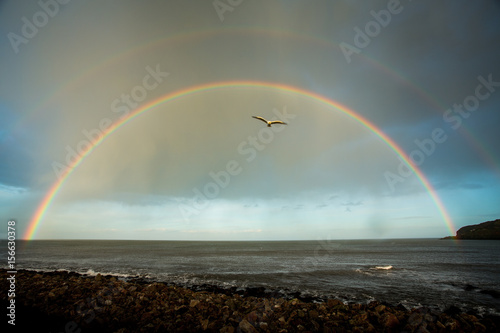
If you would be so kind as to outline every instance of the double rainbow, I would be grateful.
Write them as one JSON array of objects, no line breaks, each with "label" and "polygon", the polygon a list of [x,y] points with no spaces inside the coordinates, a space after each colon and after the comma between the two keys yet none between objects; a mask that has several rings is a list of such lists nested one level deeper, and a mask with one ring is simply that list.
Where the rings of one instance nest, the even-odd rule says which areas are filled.
[{"label": "double rainbow", "polygon": [[343,113],[354,119],[374,133],[398,155],[416,175],[427,191],[438,209],[451,234],[454,234],[455,228],[450,217],[436,191],[422,172],[411,162],[406,154],[397,144],[370,121],[347,107],[335,101],[310,91],[296,87],[279,83],[256,81],[226,81],[222,82],[215,82],[193,86],[167,94],[152,101],[135,110],[109,127],[102,136],[92,142],[84,152],[68,166],[66,170],[50,188],[38,206],[24,234],[24,239],[32,240],[41,224],[44,215],[60,189],[76,167],[91,153],[93,149],[114,132],[126,123],[139,116],[139,115],[167,102],[186,96],[210,90],[234,88],[253,88],[272,89],[297,94],[318,101]]}]

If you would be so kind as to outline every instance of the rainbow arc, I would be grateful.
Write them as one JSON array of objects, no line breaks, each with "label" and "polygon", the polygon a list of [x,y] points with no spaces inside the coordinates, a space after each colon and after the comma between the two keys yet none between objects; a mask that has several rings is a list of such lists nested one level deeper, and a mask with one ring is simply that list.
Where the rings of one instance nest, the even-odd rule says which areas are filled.
[{"label": "rainbow arc", "polygon": [[103,141],[128,122],[134,119],[142,114],[170,101],[198,93],[212,90],[238,88],[254,88],[275,90],[299,95],[322,103],[354,119],[376,135],[398,155],[416,175],[427,191],[435,204],[451,234],[454,234],[455,228],[450,217],[441,200],[432,185],[419,168],[412,163],[401,147],[374,124],[361,115],[341,104],[324,96],[304,89],[279,83],[256,81],[225,81],[223,82],[215,82],[192,86],[162,96],[138,108],[110,126],[101,137],[92,141],[85,151],[80,154],[78,158],[74,160],[60,176],[58,180],[52,185],[41,201],[32,217],[24,234],[24,239],[33,240],[46,212],[55,198],[58,192],[78,165]]}]

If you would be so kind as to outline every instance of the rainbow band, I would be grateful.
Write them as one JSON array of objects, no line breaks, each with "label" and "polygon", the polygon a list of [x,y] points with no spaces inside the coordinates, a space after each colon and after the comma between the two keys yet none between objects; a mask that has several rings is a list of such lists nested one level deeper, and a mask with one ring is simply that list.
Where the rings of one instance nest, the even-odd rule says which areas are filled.
[{"label": "rainbow band", "polygon": [[[314,47],[339,48],[340,42],[323,37],[319,37],[298,32],[291,33],[290,31],[264,28],[252,26],[243,27],[239,26],[225,26],[214,29],[207,29],[184,32],[156,40],[148,41],[141,45],[105,59],[91,68],[84,70],[70,81],[64,83],[62,87],[57,90],[41,103],[39,108],[31,111],[31,113],[49,106],[52,101],[78,87],[85,79],[90,81],[103,72],[112,64],[121,63],[135,56],[157,52],[159,47],[167,45],[167,43],[192,42],[198,39],[214,38],[222,34],[229,35],[236,35],[240,34],[260,37],[281,39],[286,38],[295,42],[301,42],[314,43]],[[441,115],[449,107],[438,100],[422,88],[411,81],[399,72],[389,67],[375,58],[371,58],[362,52],[355,55],[364,62],[380,71],[385,75],[403,84],[414,94],[419,97]],[[480,141],[475,133],[471,132],[464,124],[458,130],[475,150],[479,157],[500,176],[500,161],[495,155],[494,151],[488,143]]]},{"label": "rainbow band", "polygon": [[28,240],[32,240],[41,222],[44,215],[58,191],[72,172],[94,148],[102,142],[107,137],[123,125],[143,113],[169,101],[196,93],[215,89],[241,87],[246,88],[265,88],[294,93],[309,98],[319,101],[344,113],[359,122],[382,139],[391,149],[397,153],[408,166],[416,175],[428,192],[437,207],[451,234],[454,234],[455,228],[449,215],[440,199],[437,195],[435,190],[421,171],[415,166],[410,161],[402,149],[390,138],[372,123],[365,118],[339,103],[313,92],[295,87],[278,83],[254,81],[224,81],[193,86],[170,93],[148,103],[132,112],[127,116],[112,124],[99,139],[93,141],[85,151],[75,160],[52,186],[37,208],[24,234],[24,238]]}]

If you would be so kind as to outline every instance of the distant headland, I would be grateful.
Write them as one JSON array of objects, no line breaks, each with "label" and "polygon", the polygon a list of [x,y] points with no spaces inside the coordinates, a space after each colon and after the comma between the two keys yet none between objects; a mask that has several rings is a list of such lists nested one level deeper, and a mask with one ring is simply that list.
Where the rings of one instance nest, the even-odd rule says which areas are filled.
[{"label": "distant headland", "polygon": [[473,240],[500,240],[500,219],[498,219],[493,221],[489,221],[474,225],[465,226],[461,228],[456,232],[456,236],[448,236],[440,239],[450,239]]}]

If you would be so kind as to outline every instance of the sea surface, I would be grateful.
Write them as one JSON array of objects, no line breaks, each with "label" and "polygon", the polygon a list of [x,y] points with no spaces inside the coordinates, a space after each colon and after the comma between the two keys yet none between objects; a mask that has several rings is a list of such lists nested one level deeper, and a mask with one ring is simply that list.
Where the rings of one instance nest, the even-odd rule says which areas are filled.
[{"label": "sea surface", "polygon": [[[423,306],[445,310],[451,306],[481,314],[500,314],[500,241],[463,241],[424,239],[403,239],[399,240],[356,240],[217,242],[183,241],[115,241],[93,240],[42,240],[26,242],[17,241],[17,269],[25,269],[47,271],[65,270],[94,275],[98,273],[114,275],[125,280],[139,277],[148,281],[160,281],[192,288],[206,284],[239,290],[262,286],[266,291],[290,297],[310,298],[320,301],[327,298],[336,298],[348,303],[365,303],[375,300],[395,305],[401,304],[408,308]],[[7,262],[6,254],[2,253],[2,261]]]}]

